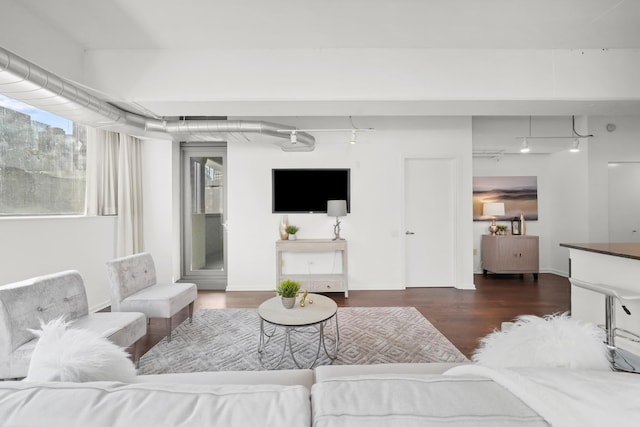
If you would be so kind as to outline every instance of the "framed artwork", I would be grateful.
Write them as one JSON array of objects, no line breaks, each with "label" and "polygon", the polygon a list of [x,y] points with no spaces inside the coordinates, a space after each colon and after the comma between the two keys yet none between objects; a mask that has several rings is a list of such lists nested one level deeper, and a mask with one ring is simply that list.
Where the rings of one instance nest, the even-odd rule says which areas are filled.
[{"label": "framed artwork", "polygon": [[495,220],[509,221],[515,217],[520,217],[521,212],[524,216],[525,220],[538,220],[537,176],[477,176],[473,178],[473,217],[474,221],[491,221],[492,217],[486,217],[482,215],[483,207],[484,203],[503,202],[505,209],[505,215]]}]

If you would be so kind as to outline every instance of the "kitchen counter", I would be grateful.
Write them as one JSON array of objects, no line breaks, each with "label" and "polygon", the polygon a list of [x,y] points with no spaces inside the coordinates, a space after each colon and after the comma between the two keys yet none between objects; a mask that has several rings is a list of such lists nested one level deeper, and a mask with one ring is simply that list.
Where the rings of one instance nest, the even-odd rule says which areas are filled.
[{"label": "kitchen counter", "polygon": [[[561,243],[560,246],[569,248],[570,277],[593,285],[592,289],[571,285],[571,317],[588,321],[597,324],[605,324],[606,303],[604,294],[593,290],[595,288],[608,287],[618,289],[621,293],[636,294],[640,291],[640,243]],[[630,313],[622,309],[621,302],[616,297],[611,311],[617,327],[628,330],[635,334],[640,334],[640,299],[626,300],[624,303]],[[640,356],[640,344],[623,338],[619,336],[615,341],[615,345]]]},{"label": "kitchen counter", "polygon": [[640,243],[561,243],[560,246],[572,249],[577,249],[592,252],[621,257],[640,260]]}]

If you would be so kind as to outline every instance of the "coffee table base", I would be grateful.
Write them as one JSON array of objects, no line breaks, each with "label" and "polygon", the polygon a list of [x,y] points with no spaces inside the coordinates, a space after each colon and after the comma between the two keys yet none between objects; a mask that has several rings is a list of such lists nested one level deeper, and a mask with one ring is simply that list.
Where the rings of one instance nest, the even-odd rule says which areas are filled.
[{"label": "coffee table base", "polygon": [[[258,350],[259,359],[263,367],[270,369],[277,369],[283,361],[286,355],[288,347],[291,357],[298,369],[309,369],[315,366],[323,350],[332,363],[337,357],[339,338],[338,316],[337,311],[334,316],[322,322],[316,324],[305,326],[291,326],[271,324],[273,327],[269,333],[266,329],[264,323],[270,323],[261,318],[260,321],[260,338]],[[299,362],[295,355],[291,341],[291,333],[303,329],[308,329],[310,328],[316,328],[318,332],[318,341],[316,355],[312,362],[308,365],[304,365]],[[266,348],[271,339],[279,328],[284,328],[285,335],[279,360],[271,366],[267,366],[263,358]],[[327,338],[325,332],[326,324],[333,320],[335,324],[335,338],[332,353],[327,348]]]}]

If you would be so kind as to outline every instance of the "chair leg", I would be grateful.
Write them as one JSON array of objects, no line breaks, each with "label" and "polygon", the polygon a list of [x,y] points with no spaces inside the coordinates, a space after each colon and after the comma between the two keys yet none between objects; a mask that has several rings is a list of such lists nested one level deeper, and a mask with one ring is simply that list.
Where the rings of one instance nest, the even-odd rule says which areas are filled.
[{"label": "chair leg", "polygon": [[133,361],[135,365],[136,369],[140,368],[139,367],[139,363],[141,348],[141,343],[140,345],[141,338],[134,343],[133,356]]},{"label": "chair leg", "polygon": [[190,324],[192,323],[193,315],[194,306],[194,302],[192,301],[189,305],[189,314]]},{"label": "chair leg", "polygon": [[170,317],[166,319],[166,327],[168,332],[168,336],[167,341],[170,342],[171,342],[172,329],[171,322],[171,317]]}]

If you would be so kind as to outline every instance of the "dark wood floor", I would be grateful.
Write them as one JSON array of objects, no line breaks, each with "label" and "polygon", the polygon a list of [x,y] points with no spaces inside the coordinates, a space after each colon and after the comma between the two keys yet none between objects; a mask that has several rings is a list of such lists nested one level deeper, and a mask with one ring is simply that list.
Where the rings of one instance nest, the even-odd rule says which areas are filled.
[{"label": "dark wood floor", "polygon": [[[500,326],[502,321],[510,321],[522,314],[545,315],[570,310],[570,285],[567,278],[552,274],[545,273],[539,275],[538,282],[534,281],[532,275],[526,275],[522,278],[518,275],[475,275],[476,290],[462,290],[450,288],[410,288],[406,290],[388,291],[350,291],[348,299],[341,293],[330,293],[326,295],[334,299],[339,307],[411,306],[416,308],[459,349],[469,358],[477,347],[479,339]],[[255,308],[263,301],[273,296],[274,292],[243,292],[199,291],[194,310],[206,308]],[[143,354],[166,335],[164,320],[152,319],[148,329],[148,334],[140,341]],[[186,309],[174,316],[174,327],[187,318],[188,314]]]}]

